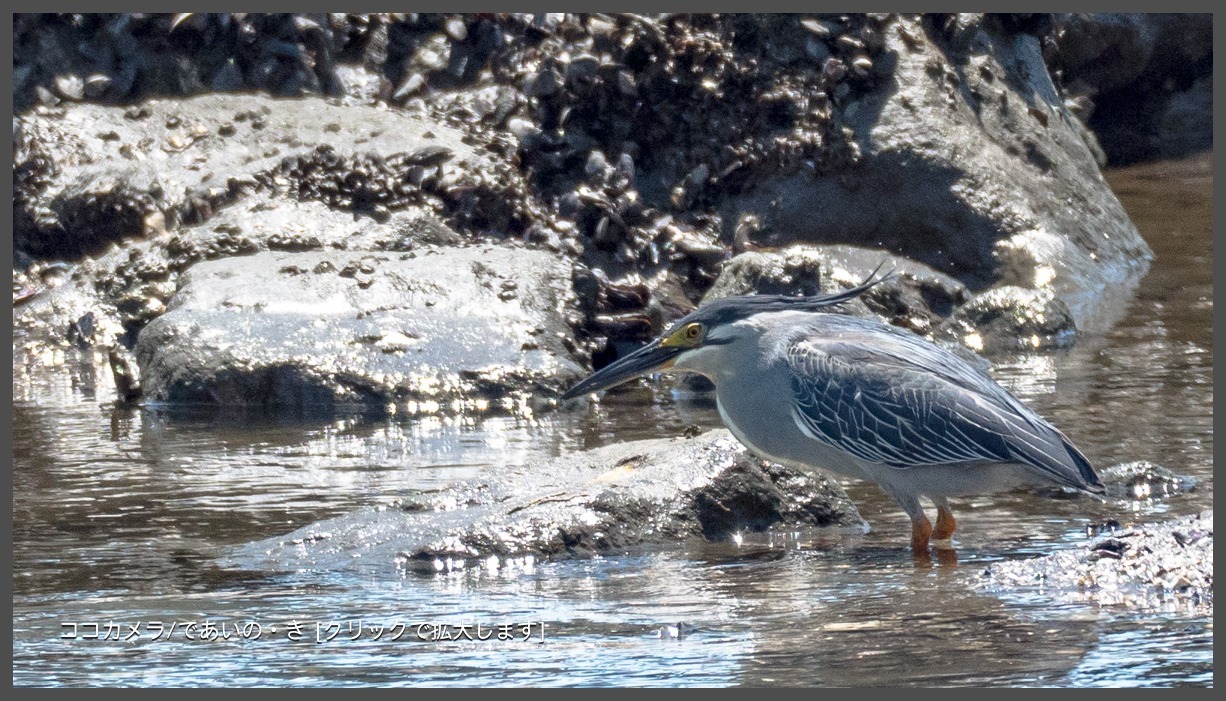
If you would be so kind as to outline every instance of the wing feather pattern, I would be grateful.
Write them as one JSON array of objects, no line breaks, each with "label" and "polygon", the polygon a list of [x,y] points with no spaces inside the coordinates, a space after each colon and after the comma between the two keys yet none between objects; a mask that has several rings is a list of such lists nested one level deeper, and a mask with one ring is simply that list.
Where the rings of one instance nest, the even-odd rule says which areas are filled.
[{"label": "wing feather pattern", "polygon": [[1088,461],[1060,432],[976,368],[950,352],[903,331],[873,335],[871,343],[858,340],[855,325],[872,323],[844,316],[845,332],[833,334],[810,332],[793,339],[786,347],[785,358],[792,375],[793,417],[802,431],[812,438],[845,451],[861,459],[902,469],[932,465],[982,462],[1023,463],[1033,467],[1057,483],[1097,492],[1102,488]]}]

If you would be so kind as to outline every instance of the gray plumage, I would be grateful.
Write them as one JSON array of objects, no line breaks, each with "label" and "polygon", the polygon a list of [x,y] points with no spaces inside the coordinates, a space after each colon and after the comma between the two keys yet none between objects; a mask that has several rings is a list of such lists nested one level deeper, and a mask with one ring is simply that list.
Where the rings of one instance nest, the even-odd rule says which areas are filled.
[{"label": "gray plumage", "polygon": [[[707,304],[678,321],[663,336],[589,377],[563,395],[564,399],[603,389],[647,373],[670,370],[700,373],[715,382],[717,407],[724,422],[738,439],[761,456],[794,466],[823,468],[848,476],[876,481],[912,517],[912,547],[926,552],[930,534],[948,539],[956,525],[946,497],[1006,489],[1025,484],[1054,484],[1100,495],[1105,490],[1086,457],[1058,430],[981,371],[952,352],[914,334],[874,320],[826,312],[828,308],[861,295],[887,276],[836,294],[811,297],[755,296],[730,297]],[[936,531],[932,530],[917,497],[926,496],[939,507]]]},{"label": "gray plumage", "polygon": [[908,332],[867,319],[832,314],[822,320],[820,331],[800,334],[785,350],[791,372],[795,417],[810,436],[867,460],[902,469],[931,465],[984,462],[1014,462],[1029,465],[1065,486],[1101,492],[1101,486],[1087,459],[1058,430],[976,368],[949,351]]}]

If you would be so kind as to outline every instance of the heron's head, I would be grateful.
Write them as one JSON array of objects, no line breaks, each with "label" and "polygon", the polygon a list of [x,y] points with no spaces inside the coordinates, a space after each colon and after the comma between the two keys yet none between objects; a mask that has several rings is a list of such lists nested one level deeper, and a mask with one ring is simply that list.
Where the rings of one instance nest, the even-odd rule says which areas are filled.
[{"label": "heron's head", "polygon": [[768,295],[754,295],[727,297],[708,303],[674,323],[666,332],[638,350],[614,362],[575,385],[562,396],[564,400],[609,388],[638,377],[675,368],[711,375],[727,360],[720,359],[720,349],[731,348],[740,340],[756,336],[762,332],[752,324],[739,324],[762,314],[784,311],[817,311],[855,298],[873,286],[890,278],[892,273],[875,279],[876,269],[866,281],[857,286],[835,294],[804,297]]}]

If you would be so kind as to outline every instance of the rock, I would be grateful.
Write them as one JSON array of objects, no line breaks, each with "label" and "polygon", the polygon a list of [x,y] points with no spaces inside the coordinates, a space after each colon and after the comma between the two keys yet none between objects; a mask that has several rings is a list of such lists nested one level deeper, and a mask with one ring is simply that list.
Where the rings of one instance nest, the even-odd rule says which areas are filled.
[{"label": "rock", "polygon": [[426,81],[422,74],[418,73],[413,73],[408,75],[398,88],[395,91],[392,96],[393,101],[400,103],[405,102],[409,97],[418,92],[426,85]]},{"label": "rock", "polygon": [[1127,528],[1111,529],[1090,538],[1085,544],[1044,557],[991,563],[977,579],[976,585],[1005,598],[1016,596],[1033,597],[1036,593],[1063,600],[1089,602],[1102,606],[1118,606],[1145,611],[1174,609],[1213,612],[1213,511],[1209,510],[1160,524],[1138,524]]},{"label": "rock", "polygon": [[1168,498],[1172,496],[1194,490],[1197,483],[1194,478],[1178,475],[1160,465],[1143,460],[1109,466],[1099,471],[1099,476],[1106,488],[1107,497],[1140,501]]},{"label": "rock", "polygon": [[112,77],[102,74],[92,74],[85,79],[83,90],[83,96],[92,99],[98,99],[103,97],[111,86],[112,82]]},{"label": "rock", "polygon": [[142,249],[145,256],[164,256],[175,270],[184,270],[197,262],[270,250],[291,251],[362,250],[410,251],[417,245],[461,243],[462,237],[431,215],[421,211],[405,211],[389,222],[380,222],[368,217],[356,217],[317,201],[299,201],[276,196],[255,195],[220,210],[208,221],[194,226],[186,226],[151,244],[133,244],[134,248]]},{"label": "rock", "polygon": [[527,558],[583,557],[693,539],[726,540],[739,533],[769,529],[836,526],[861,530],[867,527],[838,484],[822,476],[805,474],[751,457],[727,431],[720,428],[691,439],[660,439],[626,442],[522,465],[491,468],[478,480],[403,499],[397,508],[366,510],[308,526],[281,537],[250,544],[222,560],[223,566],[250,569],[339,569],[352,567],[355,561],[395,570],[427,571],[506,564]]},{"label": "rock", "polygon": [[409,251],[418,246],[459,244],[463,237],[426,212],[403,212],[392,222],[383,225],[370,218],[356,219],[316,201],[299,201],[260,195],[250,197],[223,209],[206,223],[181,228],[172,233],[163,232],[117,246],[75,268],[69,286],[47,290],[38,304],[25,300],[14,312],[15,347],[30,349],[62,347],[74,340],[65,336],[74,321],[90,309],[98,319],[106,318],[119,333],[126,331],[132,338],[172,300],[179,273],[202,261],[249,255],[265,251],[334,251],[339,249]]},{"label": "rock", "polygon": [[33,359],[57,356],[72,348],[91,348],[106,349],[118,343],[125,330],[119,313],[114,305],[106,303],[92,286],[79,279],[49,290],[45,290],[29,299],[14,309],[13,328],[14,337],[13,348],[15,357]]},{"label": "rock", "polygon": [[1196,79],[1188,89],[1171,95],[1157,128],[1156,137],[1160,159],[1177,158],[1200,151],[1211,150],[1213,145],[1212,110],[1213,92],[1211,75]]},{"label": "rock", "polygon": [[1123,165],[1142,160],[1177,157],[1212,148],[1212,102],[1208,86],[1212,81],[1213,17],[1209,13],[1078,13],[1056,15],[1057,48],[1049,61],[1071,97],[1088,99],[1093,108],[1086,117],[1112,165]]},{"label": "rock", "polygon": [[232,58],[225,62],[212,78],[211,87],[214,91],[221,92],[230,92],[240,90],[243,83],[243,76],[241,70]]},{"label": "rock", "polygon": [[84,99],[85,95],[85,82],[80,76],[73,74],[62,74],[55,77],[54,82],[56,90],[63,98],[74,101],[80,101]]},{"label": "rock", "polygon": [[[518,205],[481,181],[498,159],[475,152],[454,129],[435,121],[388,112],[342,107],[314,99],[291,103],[255,96],[216,96],[177,103],[153,102],[123,110],[78,104],[61,115],[31,115],[15,121],[20,144],[15,191],[17,243],[41,257],[60,250],[69,260],[80,260],[71,289],[47,291],[47,303],[34,303],[37,285],[19,296],[14,322],[18,346],[35,354],[77,343],[66,336],[73,322],[87,312],[113,322],[129,346],[143,327],[164,310],[176,288],[178,274],[198,262],[267,251],[410,250],[419,245],[457,245],[466,239],[443,219],[448,211],[464,222],[479,220],[483,226],[500,226],[483,202],[512,211]],[[96,117],[115,137],[92,139],[82,125]],[[170,152],[147,145],[176,137],[184,150]],[[453,186],[468,194],[453,197]],[[68,133],[74,123],[84,131]]]},{"label": "rock", "polygon": [[1153,55],[1157,36],[1157,26],[1142,13],[1067,13],[1056,16],[1059,51],[1054,67],[1063,72],[1065,80],[1092,86],[1096,93],[1118,89],[1135,81],[1148,66]]},{"label": "rock", "polygon": [[1072,346],[1077,336],[1077,327],[1066,305],[1050,292],[1011,286],[1004,286],[991,289],[972,298],[939,327],[934,335],[938,338],[959,342],[977,352],[1039,351]]},{"label": "rock", "polygon": [[198,263],[183,275],[167,312],[141,330],[136,349],[146,403],[261,406],[276,410],[327,413],[336,407],[350,405],[411,414],[474,414],[491,412],[526,416],[545,406],[583,374],[567,346],[574,347],[565,317],[572,302],[569,265],[550,254],[500,245],[454,249],[423,248],[411,253],[368,251],[336,252],[266,252]]},{"label": "rock", "polygon": [[1139,279],[1153,256],[1106,182],[1043,65],[1040,42],[1033,35],[1009,33],[972,18],[961,24],[953,47],[938,46],[919,18],[897,17],[884,27],[886,53],[895,55],[890,90],[876,89],[860,95],[854,115],[845,116],[852,137],[851,166],[774,174],[740,195],[727,198],[720,208],[726,239],[732,239],[731,227],[745,212],[759,217],[767,230],[766,245],[784,245],[795,241],[856,243],[885,248],[962,280],[975,290],[995,282],[998,246],[1020,232],[1037,231],[1056,237],[1094,264],[1086,269],[1057,266],[1044,285],[1060,296],[1081,290],[1101,291],[1105,285]]},{"label": "rock", "polygon": [[702,299],[704,303],[727,296],[747,294],[813,295],[834,293],[861,283],[877,270],[879,275],[896,272],[896,278],[873,288],[861,298],[843,305],[844,309],[862,315],[873,313],[892,323],[924,334],[966,300],[969,294],[962,283],[921,263],[896,256],[885,251],[844,245],[817,246],[797,244],[775,251],[751,251],[735,256],[724,265],[719,276]]},{"label": "rock", "polygon": [[464,20],[456,17],[452,17],[444,20],[444,30],[449,37],[454,41],[461,42],[467,39],[468,33]]},{"label": "rock", "polygon": [[996,248],[998,287],[1017,287],[1054,294],[1064,304],[1077,326],[1107,328],[1110,323],[1103,323],[1118,306],[1116,299],[1105,299],[1114,287],[1116,296],[1135,285],[1133,279],[1122,269],[1114,270],[1121,277],[1102,279],[1104,272],[1095,255],[1078,246],[1067,237],[1046,230],[1026,230],[998,242]]},{"label": "rock", "polygon": [[[119,16],[58,22],[25,14],[14,23],[16,37],[51,36],[33,63],[14,66],[23,105],[60,74],[110,77],[105,99],[139,100],[148,92],[187,95],[213,85],[269,86],[296,94],[353,85],[343,100],[275,100],[251,94],[140,102],[122,111],[71,102],[22,114],[16,130],[14,242],[26,253],[77,260],[163,228],[172,235],[222,216],[225,209],[284,201],[321,202],[330,210],[403,230],[426,214],[464,238],[519,238],[614,279],[671,279],[687,307],[707,293],[728,254],[797,243],[854,245],[890,251],[979,291],[999,284],[1049,290],[1065,303],[1079,327],[1095,315],[1109,288],[1130,285],[1144,271],[1150,254],[1096,170],[1100,155],[1093,136],[1067,110],[1079,96],[1059,93],[1041,60],[1049,22],[1045,15],[848,15],[814,18],[792,15],[693,15],[539,19],[503,13],[463,19],[422,14],[250,15],[220,13],[185,18],[172,31],[170,16]],[[669,319],[658,308],[587,314],[579,337],[583,353],[605,353]],[[904,284],[877,312],[922,332],[937,323]],[[87,64],[95,24],[136,55],[109,68]],[[349,243],[326,230],[292,238],[357,249],[384,246]],[[146,41],[169,34],[175,49],[167,57],[145,56]],[[135,59],[184,64],[152,81]],[[259,58],[235,57],[228,42],[208,40],[238,33]],[[1170,109],[1169,132],[1205,103],[1203,91],[1182,110]],[[364,61],[366,78],[355,80],[331,56]],[[413,155],[431,149],[451,156],[437,165],[418,162]],[[386,105],[406,97],[403,110]]]},{"label": "rock", "polygon": [[561,89],[563,82],[562,76],[555,70],[547,68],[535,75],[529,82],[526,87],[525,92],[529,95],[535,98],[546,98],[554,95]]},{"label": "rock", "polygon": [[[151,101],[142,106],[144,119],[126,119],[127,109],[76,103],[59,116],[35,114],[19,117],[20,139],[16,152],[14,245],[33,255],[72,258],[101,252],[108,243],[142,236],[147,216],[164,213],[172,226],[209,219],[215,211],[257,189],[277,191],[297,199],[318,199],[344,211],[373,214],[376,202],[398,207],[425,200],[412,193],[394,192],[389,180],[409,180],[415,150],[445,148],[477,174],[496,162],[492,155],[482,155],[465,143],[459,130],[404,113],[330,104],[322,99],[279,100],[247,95],[213,95],[183,100]],[[86,135],[107,134],[105,139]]]}]

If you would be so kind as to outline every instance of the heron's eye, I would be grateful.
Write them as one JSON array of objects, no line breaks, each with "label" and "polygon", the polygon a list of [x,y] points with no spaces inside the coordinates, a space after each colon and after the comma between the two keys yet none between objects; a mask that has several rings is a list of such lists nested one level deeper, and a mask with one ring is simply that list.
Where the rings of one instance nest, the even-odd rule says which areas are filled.
[{"label": "heron's eye", "polygon": [[680,348],[695,348],[699,346],[706,330],[703,324],[699,322],[693,322],[674,329],[659,343],[665,347]]}]

